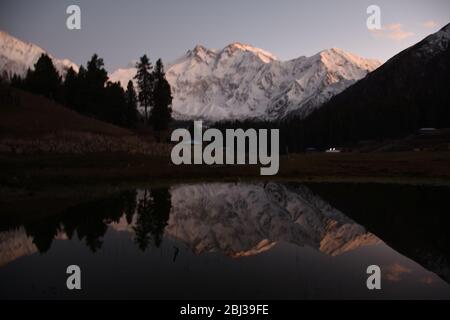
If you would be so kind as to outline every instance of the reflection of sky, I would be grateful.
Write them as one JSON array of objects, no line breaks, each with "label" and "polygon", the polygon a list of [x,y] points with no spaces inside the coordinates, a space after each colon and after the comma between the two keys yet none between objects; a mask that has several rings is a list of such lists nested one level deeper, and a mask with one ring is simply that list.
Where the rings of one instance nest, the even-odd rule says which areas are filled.
[{"label": "reflection of sky", "polygon": [[107,69],[112,70],[126,66],[129,61],[135,60],[145,52],[155,61],[160,56],[165,61],[172,61],[197,44],[202,44],[207,47],[219,49],[230,43],[238,41],[260,47],[273,53],[283,60],[290,59],[303,55],[312,55],[323,49],[337,47],[350,51],[365,57],[385,60],[450,22],[450,2],[446,0],[427,1],[423,0],[376,0],[382,11],[383,32],[375,36],[366,29],[366,8],[375,1],[363,0],[318,1],[314,0],[254,0],[232,1],[213,0],[115,1],[99,0],[95,1],[81,0],[75,2],[80,5],[82,12],[82,31],[69,31],[65,28],[66,8],[73,0],[43,0],[39,1],[17,0],[1,0],[0,5],[0,28],[24,40],[36,43],[58,57],[69,58],[78,64],[86,62],[94,52],[105,59]]}]

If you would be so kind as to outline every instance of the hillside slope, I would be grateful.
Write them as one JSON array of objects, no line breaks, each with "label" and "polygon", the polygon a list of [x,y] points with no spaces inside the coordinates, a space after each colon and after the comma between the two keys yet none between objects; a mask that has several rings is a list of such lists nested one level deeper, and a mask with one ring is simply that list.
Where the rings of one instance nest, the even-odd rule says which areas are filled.
[{"label": "hillside slope", "polygon": [[[28,136],[33,136],[43,134],[55,133],[63,131],[73,131],[88,132],[116,136],[131,135],[131,131],[91,118],[82,115],[42,96],[35,95],[31,93],[9,87],[3,86],[0,92],[2,99],[2,103],[0,109],[0,135]],[[10,101],[8,101],[7,95],[11,95]]]},{"label": "hillside slope", "polygon": [[102,152],[106,151],[140,153],[155,153],[163,147],[157,146],[148,141],[141,138],[131,131],[108,123],[84,116],[42,96],[36,95],[0,84],[0,152],[28,153],[39,152],[68,153]]}]

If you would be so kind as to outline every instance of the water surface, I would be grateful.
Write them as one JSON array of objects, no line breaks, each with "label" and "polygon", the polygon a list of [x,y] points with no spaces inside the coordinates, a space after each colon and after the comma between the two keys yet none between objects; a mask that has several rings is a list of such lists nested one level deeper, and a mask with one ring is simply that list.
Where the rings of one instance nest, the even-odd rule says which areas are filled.
[{"label": "water surface", "polygon": [[[450,206],[447,202],[449,187],[437,187],[366,184],[309,184],[263,182],[257,183],[215,183],[181,184],[165,188],[144,188],[127,190],[93,200],[68,205],[58,213],[37,218],[24,213],[18,221],[0,223],[0,298],[150,298],[155,299],[210,298],[233,299],[239,298],[268,299],[361,298],[376,299],[450,299],[448,216]],[[66,267],[72,264],[79,265],[82,271],[82,291],[69,291],[66,287]],[[366,267],[373,264],[379,265],[382,271],[382,290],[368,290],[366,286]]]}]

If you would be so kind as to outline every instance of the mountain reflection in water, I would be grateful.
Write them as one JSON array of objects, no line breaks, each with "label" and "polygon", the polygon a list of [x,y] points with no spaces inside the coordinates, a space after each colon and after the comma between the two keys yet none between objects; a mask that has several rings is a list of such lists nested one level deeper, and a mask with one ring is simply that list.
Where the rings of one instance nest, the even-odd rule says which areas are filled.
[{"label": "mountain reflection in water", "polygon": [[[327,185],[311,185],[271,183],[217,183],[176,185],[171,187],[132,190],[66,208],[61,213],[37,220],[23,221],[1,226],[0,239],[0,281],[6,284],[0,290],[0,297],[72,297],[65,287],[65,266],[79,263],[91,286],[85,284],[82,297],[214,298],[249,298],[253,297],[270,298],[406,298],[450,298],[450,287],[436,275],[388,247],[382,240],[351,219],[311,190],[316,190],[334,201],[343,197],[333,197]],[[371,292],[365,287],[366,269],[369,264],[379,264],[383,271],[383,292]],[[441,251],[438,257],[424,258],[410,257],[444,278],[449,267]],[[105,285],[107,275],[117,280],[117,286]],[[30,273],[39,269],[43,280],[36,280]],[[146,286],[148,275],[159,276]],[[404,252],[404,247],[394,249]]]}]

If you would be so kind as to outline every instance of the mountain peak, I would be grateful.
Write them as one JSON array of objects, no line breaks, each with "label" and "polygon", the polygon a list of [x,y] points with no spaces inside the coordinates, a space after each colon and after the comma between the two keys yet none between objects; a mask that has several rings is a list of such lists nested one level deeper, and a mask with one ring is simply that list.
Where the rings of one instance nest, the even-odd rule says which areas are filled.
[{"label": "mountain peak", "polygon": [[340,56],[349,58],[353,58],[358,57],[357,55],[352,53],[336,47],[332,47],[332,48],[322,50],[318,53],[323,57],[330,56]]},{"label": "mountain peak", "polygon": [[334,47],[332,48],[323,50],[317,54],[320,61],[328,67],[333,69],[337,66],[343,65],[347,64],[360,67],[365,70],[373,70],[380,66],[381,62],[375,59],[369,59],[363,58],[355,54],[346,51],[339,48]]},{"label": "mountain peak", "polygon": [[[207,57],[211,57],[216,54],[215,53],[214,50],[209,49],[203,46],[203,45],[198,44],[192,49],[188,50],[185,57],[194,57],[199,60],[204,61],[205,61],[209,58]],[[182,59],[184,58],[183,56]]]},{"label": "mountain peak", "polygon": [[248,52],[253,54],[265,63],[268,63],[277,60],[276,56],[271,53],[267,51],[253,46],[248,44],[244,44],[240,42],[233,42],[225,47],[219,51],[207,48],[201,44],[197,44],[193,49],[187,51],[187,57],[195,57],[198,59],[205,61],[209,58],[214,58],[218,55],[224,54],[227,56],[232,56],[240,52]]},{"label": "mountain peak", "polygon": [[249,49],[258,49],[248,44],[244,44],[240,42],[233,42],[226,46],[225,48],[228,48],[238,50],[245,51]]},{"label": "mountain peak", "polygon": [[263,62],[268,63],[275,60],[278,60],[276,56],[271,53],[267,51],[253,46],[248,44],[244,44],[240,42],[233,42],[225,47],[222,51],[227,53],[230,55],[234,54],[236,52],[250,52],[254,54],[260,58]]},{"label": "mountain peak", "polygon": [[319,52],[318,55],[322,58],[324,58],[334,56],[341,56],[345,54],[346,53],[344,50],[334,47],[333,48],[325,49]]},{"label": "mountain peak", "polygon": [[195,53],[208,51],[208,49],[202,45],[201,44],[197,44],[192,51],[195,52]]}]

